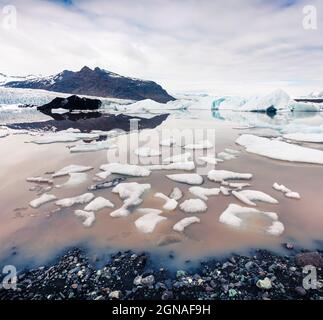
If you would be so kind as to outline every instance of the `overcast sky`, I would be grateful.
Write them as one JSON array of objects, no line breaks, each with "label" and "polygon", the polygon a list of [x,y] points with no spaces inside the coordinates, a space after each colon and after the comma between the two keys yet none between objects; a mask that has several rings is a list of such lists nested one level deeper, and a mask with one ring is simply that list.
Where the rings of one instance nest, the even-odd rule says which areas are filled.
[{"label": "overcast sky", "polygon": [[[290,94],[300,94],[323,90],[323,0],[317,0],[217,0],[93,0],[89,1],[83,0],[0,0],[1,10],[0,47],[0,72],[13,75],[36,74],[48,75],[57,73],[65,69],[77,70],[86,65],[90,67],[98,66],[123,75],[155,80],[171,92],[190,91],[217,93],[240,93],[249,94],[268,91],[278,88],[286,89]],[[304,17],[303,10],[304,5],[313,5],[317,7],[318,30],[304,30],[302,22]],[[17,27],[8,29],[3,27],[6,15],[2,10],[5,4],[14,5],[17,11]]]}]

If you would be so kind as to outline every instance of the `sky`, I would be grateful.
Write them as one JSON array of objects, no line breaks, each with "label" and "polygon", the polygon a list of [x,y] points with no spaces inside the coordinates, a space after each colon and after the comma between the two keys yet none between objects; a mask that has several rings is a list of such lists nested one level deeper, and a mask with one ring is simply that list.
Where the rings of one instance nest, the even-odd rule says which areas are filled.
[{"label": "sky", "polygon": [[[323,0],[317,0],[135,0],[0,0],[0,72],[11,75],[41,74],[45,75],[56,74],[66,69],[76,71],[86,65],[92,68],[97,66],[124,75],[156,81],[172,93],[181,92],[203,92],[215,94],[252,94],[265,93],[278,88],[286,89],[290,94],[300,95],[323,90]],[[317,29],[306,30],[303,26],[304,13],[303,8],[307,5],[315,6],[317,13]],[[6,5],[13,5],[16,11],[16,21],[8,29]]]}]

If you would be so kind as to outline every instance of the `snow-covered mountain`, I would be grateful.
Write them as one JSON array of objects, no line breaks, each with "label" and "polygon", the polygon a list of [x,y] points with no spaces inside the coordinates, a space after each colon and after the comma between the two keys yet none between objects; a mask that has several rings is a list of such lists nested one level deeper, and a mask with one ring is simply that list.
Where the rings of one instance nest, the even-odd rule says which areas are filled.
[{"label": "snow-covered mountain", "polygon": [[126,77],[117,74],[100,68],[91,69],[85,66],[79,71],[75,72],[67,70],[55,75],[47,77],[37,77],[25,79],[20,79],[12,81],[4,81],[4,86],[12,88],[19,88],[38,89],[65,93],[83,95],[124,99],[138,100],[151,99],[158,102],[163,103],[174,100],[162,87],[155,82]]},{"label": "snow-covered mountain", "polygon": [[23,76],[9,76],[2,73],[0,73],[0,86],[3,86],[7,84],[7,83],[14,82],[28,81],[32,81],[40,77],[38,76],[33,75]]}]

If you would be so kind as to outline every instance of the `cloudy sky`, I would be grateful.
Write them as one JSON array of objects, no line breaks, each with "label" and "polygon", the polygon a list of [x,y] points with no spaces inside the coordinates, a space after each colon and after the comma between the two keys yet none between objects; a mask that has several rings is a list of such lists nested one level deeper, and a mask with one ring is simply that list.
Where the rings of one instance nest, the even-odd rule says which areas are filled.
[{"label": "cloudy sky", "polygon": [[[65,69],[77,70],[86,65],[90,67],[98,66],[125,75],[154,80],[161,84],[171,92],[191,91],[216,93],[239,93],[250,94],[278,88],[286,89],[290,94],[304,94],[313,91],[323,91],[323,0],[317,0],[173,0],[27,0],[0,0],[1,9],[0,48],[0,72],[13,75],[36,74],[48,75],[57,73]],[[303,25],[303,7],[312,4],[317,10],[317,30],[304,30]],[[17,13],[17,26],[8,29],[6,8],[7,4],[15,6]]]}]

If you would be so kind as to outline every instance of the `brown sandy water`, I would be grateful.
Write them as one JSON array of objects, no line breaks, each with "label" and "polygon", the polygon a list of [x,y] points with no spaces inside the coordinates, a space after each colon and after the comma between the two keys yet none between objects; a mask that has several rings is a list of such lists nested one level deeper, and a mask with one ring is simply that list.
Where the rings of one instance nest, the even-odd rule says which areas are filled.
[{"label": "brown sandy water", "polygon": [[[32,138],[25,135],[13,135],[0,140],[1,159],[0,172],[0,220],[0,257],[5,257],[10,251],[16,251],[21,259],[50,259],[55,252],[74,245],[85,244],[95,250],[107,250],[124,249],[147,250],[167,256],[172,250],[181,261],[211,255],[242,251],[249,248],[262,247],[279,250],[282,242],[291,241],[305,247],[314,246],[313,240],[323,240],[323,204],[322,191],[323,171],[320,165],[299,164],[273,160],[247,153],[233,142],[242,131],[232,129],[232,124],[214,120],[209,121],[169,119],[157,129],[178,129],[190,138],[191,129],[214,129],[215,136],[208,136],[208,140],[214,140],[215,148],[210,150],[211,154],[222,151],[227,147],[243,151],[236,159],[224,161],[216,166],[199,167],[198,173],[205,175],[212,168],[253,173],[250,189],[266,192],[279,201],[276,205],[257,202],[257,210],[276,212],[285,227],[284,233],[277,238],[256,230],[266,227],[269,222],[265,219],[257,217],[250,219],[249,227],[239,230],[220,223],[217,219],[230,203],[246,206],[233,196],[211,196],[207,202],[208,212],[195,214],[201,218],[201,223],[189,226],[182,235],[172,230],[172,226],[181,219],[190,215],[178,209],[172,212],[162,212],[167,220],[159,224],[152,234],[143,234],[136,229],[134,223],[141,215],[136,211],[126,218],[112,218],[109,214],[113,209],[104,209],[96,214],[96,220],[92,227],[86,229],[74,214],[74,209],[81,209],[85,206],[75,206],[56,212],[52,211],[57,208],[54,203],[45,204],[38,209],[33,209],[28,206],[29,202],[38,197],[34,191],[28,191],[33,184],[25,182],[27,177],[36,176],[51,176],[45,172],[55,171],[69,164],[89,165],[95,169],[88,172],[88,182],[72,188],[55,188],[49,192],[60,198],[75,196],[87,192],[87,187],[93,183],[92,178],[99,170],[100,165],[106,163],[115,157],[115,150],[73,154],[65,147],[75,143],[64,143],[45,145],[24,143]],[[155,171],[147,178],[128,178],[126,182],[150,183],[152,187],[150,191],[144,198],[141,208],[162,208],[164,201],[153,197],[155,192],[162,192],[168,195],[175,185],[185,193],[183,199],[196,198],[187,191],[190,186],[168,180],[165,174],[184,173],[184,171]],[[129,134],[118,138],[118,155],[123,163],[127,162],[129,155],[137,146],[133,144],[128,154]],[[301,200],[288,199],[283,194],[272,189],[274,181],[285,185],[292,190],[301,194]],[[102,196],[112,201],[117,209],[123,204],[118,195],[112,193],[110,188],[93,192],[97,196]],[[150,140],[146,145],[157,148],[158,144],[151,131],[147,131],[147,136]],[[179,241],[163,246],[158,245],[168,236]],[[206,180],[202,187],[218,187],[219,184]],[[54,180],[55,184],[60,184],[67,180],[66,176]],[[163,157],[169,156],[169,148],[162,147]],[[204,150],[195,151],[196,161],[198,156],[206,155]],[[174,154],[184,151],[179,147],[175,147]],[[149,160],[145,158],[140,164],[148,164]],[[157,157],[152,160],[158,161]]]}]

